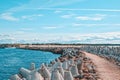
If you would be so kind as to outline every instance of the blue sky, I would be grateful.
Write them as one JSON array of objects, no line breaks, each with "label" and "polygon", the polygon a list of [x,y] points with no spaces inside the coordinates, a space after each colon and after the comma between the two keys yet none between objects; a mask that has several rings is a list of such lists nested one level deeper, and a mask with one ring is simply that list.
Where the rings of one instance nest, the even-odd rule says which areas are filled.
[{"label": "blue sky", "polygon": [[119,6],[120,0],[0,0],[0,42],[3,43],[27,43],[25,42],[32,43],[36,42],[45,43],[49,42],[70,43],[120,43],[120,4]]}]

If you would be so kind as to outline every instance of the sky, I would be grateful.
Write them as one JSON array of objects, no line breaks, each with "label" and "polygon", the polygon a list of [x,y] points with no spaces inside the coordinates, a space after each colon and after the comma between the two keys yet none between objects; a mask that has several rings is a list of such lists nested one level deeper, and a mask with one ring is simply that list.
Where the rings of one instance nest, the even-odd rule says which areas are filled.
[{"label": "sky", "polygon": [[105,43],[116,44],[120,44],[120,4],[119,6],[120,0],[0,0],[0,43],[93,43]]}]

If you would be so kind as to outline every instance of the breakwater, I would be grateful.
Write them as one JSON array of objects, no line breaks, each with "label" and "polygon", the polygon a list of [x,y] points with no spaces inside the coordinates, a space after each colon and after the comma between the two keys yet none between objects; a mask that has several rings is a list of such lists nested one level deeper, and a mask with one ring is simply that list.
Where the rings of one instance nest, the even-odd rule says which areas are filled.
[{"label": "breakwater", "polygon": [[97,74],[96,68],[94,64],[91,60],[90,58],[86,57],[84,52],[82,52],[78,49],[72,48],[64,48],[66,49],[62,49],[62,53],[61,53],[62,55],[56,59],[52,61],[48,64],[44,64],[44,62],[40,67],[36,68],[35,69],[35,64],[33,63],[31,63],[31,65],[29,69],[23,68],[20,69],[19,73],[12,76],[11,76],[10,80],[82,80],[80,79],[85,80],[95,80],[99,79],[98,75]]},{"label": "breakwater", "polygon": [[44,51],[51,52],[55,54],[62,54],[63,53],[63,49],[65,48],[55,47],[31,47],[27,46],[25,47],[19,47],[20,49],[33,50]]},{"label": "breakwater", "polygon": [[[19,73],[20,74],[13,75],[11,78],[11,80],[21,79],[24,80],[97,80],[99,79],[99,75],[97,75],[96,67],[90,58],[86,57],[84,53],[84,51],[95,54],[112,62],[118,65],[119,67],[120,63],[120,46],[89,46],[83,45],[79,46],[71,45],[53,45],[20,45],[20,46],[16,48],[28,49],[37,50],[48,51],[52,52],[56,54],[61,54],[61,56],[50,63],[49,64],[45,64],[43,63],[38,69],[34,68],[32,71],[31,68],[28,69],[24,68],[21,68]],[[26,76],[24,76],[24,69],[25,69],[25,73],[27,69],[28,72],[30,73]],[[72,72],[73,68],[71,67],[75,66],[75,69],[73,69],[77,71],[73,71],[78,75],[73,76],[75,75]],[[46,69],[47,72],[43,72],[43,74],[40,70],[42,69]],[[33,66],[31,67],[35,67],[35,64],[33,62],[30,67]],[[73,62],[71,66],[71,61]],[[65,65],[67,66],[65,70]],[[39,76],[37,77],[35,79],[35,76]],[[79,66],[79,62],[81,63]],[[62,72],[61,69],[58,68],[62,68]],[[28,75],[31,77],[27,77]],[[22,69],[23,72],[21,72]],[[47,76],[47,77],[44,76],[48,75]],[[68,75],[72,75],[70,76],[68,76]],[[63,74],[64,71],[64,76]],[[66,73],[70,73],[68,74]],[[66,74],[67,76],[66,78]],[[31,78],[32,77],[34,78]]]},{"label": "breakwater", "polygon": [[42,45],[28,45],[24,44],[26,45],[21,45],[17,46],[17,48],[26,49],[34,50],[47,51],[52,52],[56,54],[62,54],[63,53],[63,49],[72,48],[80,48],[82,46],[80,45],[48,45],[50,44]]},{"label": "breakwater", "polygon": [[56,54],[62,54],[63,53],[63,49],[71,48],[80,49],[80,50],[88,52],[99,56],[106,59],[115,64],[119,66],[120,66],[120,45],[119,44],[117,45],[118,44],[111,45],[113,44],[106,45],[108,44],[104,45],[106,44],[98,44],[100,45],[96,44],[90,44],[92,45],[88,44],[90,45],[86,44],[88,45],[21,45],[17,47],[19,48],[26,49],[39,50],[52,52]]},{"label": "breakwater", "polygon": [[63,53],[63,49],[71,48],[80,49],[80,50],[88,52],[99,56],[106,59],[115,64],[119,66],[120,66],[120,45],[118,44],[113,44],[115,45],[109,44],[110,45],[104,44],[90,44],[92,45],[88,44],[86,45],[22,45],[18,46],[18,48],[27,49],[37,50],[46,51],[52,52],[56,54],[62,54]]}]

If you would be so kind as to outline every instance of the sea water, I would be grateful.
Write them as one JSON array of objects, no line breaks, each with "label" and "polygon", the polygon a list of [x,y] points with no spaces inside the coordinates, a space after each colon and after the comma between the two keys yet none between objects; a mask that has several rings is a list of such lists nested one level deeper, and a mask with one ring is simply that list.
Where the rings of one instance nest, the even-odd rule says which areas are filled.
[{"label": "sea water", "polygon": [[9,80],[10,76],[19,72],[19,69],[22,67],[28,68],[30,67],[30,63],[33,62],[36,64],[36,68],[39,68],[42,63],[48,63],[56,58],[60,56],[61,55],[51,53],[51,52],[38,51],[32,50],[17,49],[13,48],[8,48],[4,49],[0,49],[0,80]]}]

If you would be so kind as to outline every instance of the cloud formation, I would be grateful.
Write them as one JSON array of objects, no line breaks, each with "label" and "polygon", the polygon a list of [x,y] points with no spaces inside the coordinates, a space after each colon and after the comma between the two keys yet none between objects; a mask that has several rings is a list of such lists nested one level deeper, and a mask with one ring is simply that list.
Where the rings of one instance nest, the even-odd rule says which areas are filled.
[{"label": "cloud formation", "polygon": [[76,27],[83,26],[90,27],[103,26],[111,26],[116,27],[120,27],[120,24],[119,23],[117,24],[118,23],[114,24],[109,23],[101,24],[88,24],[90,23],[86,24],[78,23],[73,23],[72,26]]},{"label": "cloud formation", "polygon": [[24,19],[31,20],[38,17],[42,17],[44,15],[40,14],[33,14],[31,15],[25,15],[20,18]]},{"label": "cloud formation", "polygon": [[80,16],[76,17],[76,19],[81,20],[90,20],[99,21],[103,19],[102,17],[91,17],[83,16]]},{"label": "cloud formation", "polygon": [[11,21],[18,21],[20,19],[18,18],[17,18],[13,16],[12,17],[12,13],[4,13],[0,15],[0,19]]},{"label": "cloud formation", "polygon": [[[72,1],[66,0],[62,1],[60,0],[54,1],[56,0],[31,0],[26,4],[24,4],[20,6],[16,7],[14,7],[8,10],[9,11],[15,12],[19,11],[28,10],[38,10],[42,9],[46,10],[44,9],[48,10],[52,10],[52,7],[62,6],[67,5],[73,4],[78,2],[85,1],[83,0],[70,0]],[[32,5],[35,4],[34,6]],[[53,7],[53,9],[54,9],[54,8]],[[57,8],[57,10],[58,10],[58,9]]]},{"label": "cloud formation", "polygon": [[104,19],[106,15],[100,14],[95,14],[97,15],[89,16],[77,16],[76,19],[79,20],[88,20],[99,21]]},{"label": "cloud formation", "polygon": [[67,15],[63,15],[60,17],[65,18],[70,18],[74,16],[74,14],[65,14]]},{"label": "cloud formation", "polygon": [[29,34],[29,35],[25,33],[24,33],[17,35],[12,35],[14,34],[4,37],[6,35],[2,35],[3,38],[0,38],[0,41],[2,41],[1,43],[7,42],[8,43],[12,42],[13,43],[97,43],[95,44],[102,43],[116,44],[120,44],[119,41],[120,43],[120,32],[108,32],[104,33],[98,33],[82,34],[73,33],[69,34],[68,33],[66,34],[61,34],[63,33],[59,34]]},{"label": "cloud formation", "polygon": [[[94,11],[107,12],[120,12],[120,9],[101,9],[97,8],[99,9],[90,8],[84,9],[86,8],[81,9],[77,8],[35,8],[33,9],[40,10],[54,10],[67,11]],[[28,8],[31,9],[33,8]]]},{"label": "cloud formation", "polygon": [[58,27],[54,26],[46,26],[42,28],[46,29],[56,29]]}]

